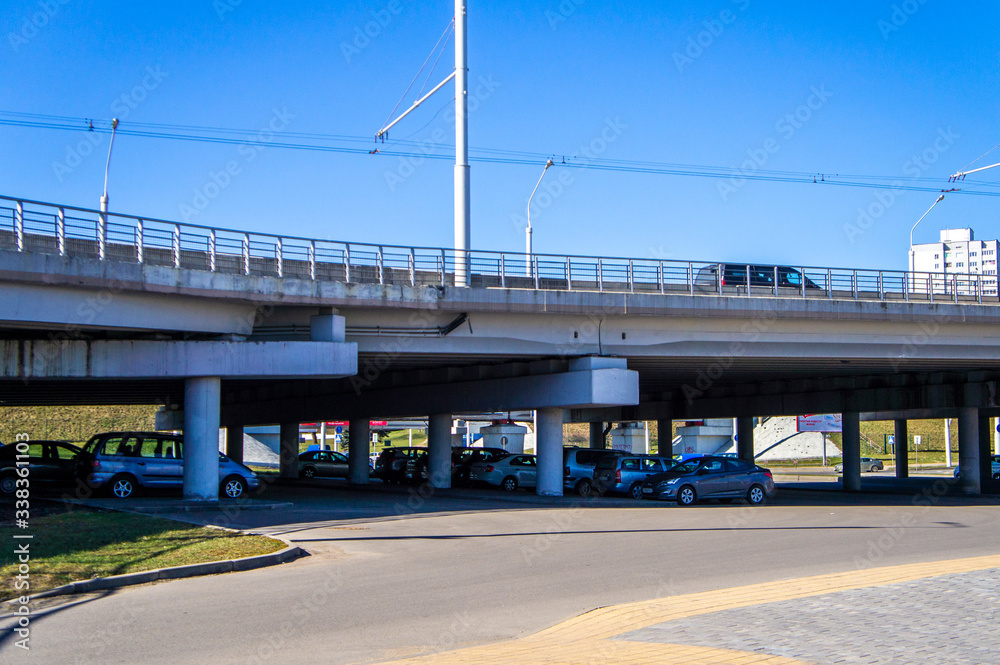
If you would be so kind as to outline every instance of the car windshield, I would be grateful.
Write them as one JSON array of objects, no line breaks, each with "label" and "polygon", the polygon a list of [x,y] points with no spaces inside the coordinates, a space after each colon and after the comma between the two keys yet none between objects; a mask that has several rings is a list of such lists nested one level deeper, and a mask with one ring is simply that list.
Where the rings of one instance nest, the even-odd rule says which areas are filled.
[{"label": "car windshield", "polygon": [[689,461],[682,463],[670,470],[683,473],[689,473],[693,472],[697,470],[701,464],[701,460],[689,460]]}]

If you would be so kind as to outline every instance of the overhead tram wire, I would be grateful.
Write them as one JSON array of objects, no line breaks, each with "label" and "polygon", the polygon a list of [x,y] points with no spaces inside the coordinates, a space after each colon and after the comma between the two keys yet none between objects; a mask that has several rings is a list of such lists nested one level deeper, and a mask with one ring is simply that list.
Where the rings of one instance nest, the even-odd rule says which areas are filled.
[{"label": "overhead tram wire", "polygon": [[[612,172],[707,178],[731,178],[754,181],[803,184],[822,184],[835,186],[906,191],[943,192],[939,179],[850,174],[832,175],[818,172],[762,171],[745,172],[729,167],[681,164],[647,161],[603,159],[584,160],[567,155],[560,167]],[[117,130],[118,134],[147,138],[236,145],[257,142],[275,148],[349,154],[370,154],[371,137],[293,132],[282,132],[281,136],[288,140],[254,140],[260,131],[230,128],[144,123],[123,123]],[[89,131],[111,134],[110,122],[60,116],[6,112],[0,112],[0,125],[66,131]],[[543,153],[487,148],[472,148],[470,161],[508,165],[537,165],[539,158],[560,157],[560,153]],[[425,142],[402,139],[392,141],[400,147],[380,151],[381,156],[390,156],[445,160],[454,160],[452,153],[437,154],[425,151]],[[1000,196],[1000,183],[977,182],[974,189],[966,188],[954,193],[978,196]],[[419,151],[405,150],[409,148],[423,148]]]}]

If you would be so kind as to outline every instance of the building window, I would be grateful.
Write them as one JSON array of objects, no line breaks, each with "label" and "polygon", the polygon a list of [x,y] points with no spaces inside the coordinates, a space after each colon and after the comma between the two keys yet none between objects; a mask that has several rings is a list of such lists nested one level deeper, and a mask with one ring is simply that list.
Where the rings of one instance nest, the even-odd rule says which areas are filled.
[{"label": "building window", "polygon": [[964,267],[964,262],[958,262],[957,265],[957,267]]},{"label": "building window", "polygon": [[945,267],[946,269],[952,267],[952,263],[945,262]]},{"label": "building window", "polygon": [[935,254],[934,257],[934,259],[939,259],[940,257],[940,255],[939,254]]},{"label": "building window", "polygon": [[935,263],[934,266],[935,269],[939,269],[940,268],[940,264],[939,263]]}]

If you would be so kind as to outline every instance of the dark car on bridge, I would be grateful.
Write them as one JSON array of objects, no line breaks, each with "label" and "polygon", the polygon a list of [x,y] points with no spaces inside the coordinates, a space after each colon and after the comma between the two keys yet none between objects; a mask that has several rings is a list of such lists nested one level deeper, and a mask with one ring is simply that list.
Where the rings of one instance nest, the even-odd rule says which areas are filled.
[{"label": "dark car on bridge", "polygon": [[[17,479],[27,477],[28,485],[32,489],[68,489],[74,485],[77,459],[82,451],[79,447],[62,441],[38,440],[9,444],[0,446],[0,495],[13,495],[18,488]],[[17,461],[27,462],[27,476],[18,475]],[[18,455],[26,456],[18,460]]]},{"label": "dark car on bridge", "polygon": [[[800,270],[785,266],[750,265],[746,264],[730,264],[714,264],[701,268],[697,273],[696,284],[713,288],[724,287],[746,287],[748,280],[751,287],[774,287],[776,278],[778,287],[801,289],[805,281],[804,289],[817,290],[822,288],[804,275]],[[721,285],[719,281],[719,270],[722,270]]]},{"label": "dark car on bridge", "polygon": [[751,505],[759,505],[776,493],[772,475],[769,470],[740,459],[706,456],[688,460],[668,471],[650,477],[643,483],[641,491],[643,498],[653,499],[674,500],[680,505],[689,506],[700,500],[715,499],[728,503],[737,498],[745,498]]}]

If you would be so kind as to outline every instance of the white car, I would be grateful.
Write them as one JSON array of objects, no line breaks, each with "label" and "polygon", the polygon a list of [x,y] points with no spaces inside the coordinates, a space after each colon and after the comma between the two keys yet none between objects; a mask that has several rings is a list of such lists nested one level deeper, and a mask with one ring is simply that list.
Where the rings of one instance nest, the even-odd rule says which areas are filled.
[{"label": "white car", "polygon": [[470,467],[469,480],[474,483],[481,482],[500,487],[506,491],[513,491],[519,488],[536,488],[537,467],[535,455],[514,454],[491,462],[481,462],[475,463]]}]

